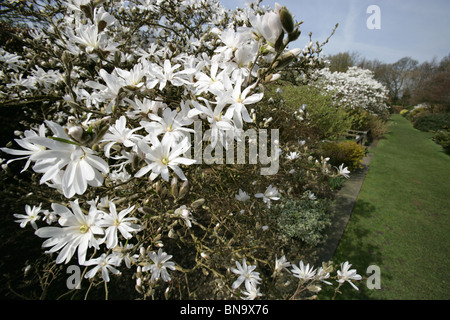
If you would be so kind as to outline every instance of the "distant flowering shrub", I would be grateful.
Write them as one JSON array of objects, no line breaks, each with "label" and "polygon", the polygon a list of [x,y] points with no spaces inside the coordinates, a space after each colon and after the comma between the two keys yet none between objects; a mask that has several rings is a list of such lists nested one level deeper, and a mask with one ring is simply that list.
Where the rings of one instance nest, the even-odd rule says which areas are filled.
[{"label": "distant flowering shrub", "polygon": [[[33,171],[33,178],[27,182],[31,191],[19,200],[27,202],[25,215],[15,214],[22,228],[31,225],[56,264],[75,264],[84,268],[83,275],[90,283],[84,297],[100,283],[104,283],[106,292],[112,277],[133,285],[125,285],[128,291],[121,297],[160,298],[223,298],[238,297],[249,299],[261,297],[285,298],[270,290],[268,272],[255,271],[263,269],[278,274],[290,263],[276,259],[280,250],[290,251],[291,240],[279,240],[280,229],[270,218],[271,208],[289,188],[293,173],[284,171],[273,177],[259,176],[258,165],[211,165],[200,162],[191,154],[197,143],[210,150],[239,151],[234,142],[245,140],[245,128],[258,129],[258,104],[263,98],[265,85],[280,78],[286,67],[300,75],[307,75],[321,65],[321,46],[310,43],[303,49],[289,49],[288,45],[300,36],[299,26],[285,7],[261,8],[254,4],[244,9],[228,12],[215,0],[144,0],[128,1],[69,0],[20,2],[19,10],[13,11],[28,27],[23,27],[23,51],[14,53],[1,48],[0,99],[4,106],[23,108],[29,119],[22,124],[27,127],[16,139],[1,150],[11,158],[2,165],[8,171],[12,161],[25,160],[22,171]],[[302,262],[293,275],[301,280],[300,287],[308,281],[323,281],[331,271],[320,270],[305,279]],[[323,162],[315,169],[325,176],[342,175],[346,170],[335,170]],[[336,279],[338,283],[352,279],[344,267]],[[192,135],[199,127],[206,138],[198,141]],[[283,145],[274,151],[273,157],[290,148]],[[287,161],[298,161],[294,153]],[[297,252],[290,252],[291,259],[296,259]],[[10,1],[5,7],[16,8]],[[313,168],[314,158],[307,158]]]},{"label": "distant flowering shrub", "polygon": [[383,118],[385,118],[389,115],[387,102],[388,96],[388,91],[385,86],[380,83],[373,78],[373,74],[370,70],[357,67],[351,67],[345,72],[331,72],[327,67],[318,71],[318,79],[315,85],[333,95],[336,104],[342,107],[346,107],[352,109],[359,109],[364,110]]}]

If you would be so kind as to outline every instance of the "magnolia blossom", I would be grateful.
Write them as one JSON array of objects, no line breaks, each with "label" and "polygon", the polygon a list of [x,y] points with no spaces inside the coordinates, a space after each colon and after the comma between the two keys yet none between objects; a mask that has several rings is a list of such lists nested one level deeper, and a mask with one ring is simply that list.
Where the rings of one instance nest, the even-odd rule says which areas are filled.
[{"label": "magnolia blossom", "polygon": [[228,101],[231,105],[229,106],[225,115],[228,118],[232,118],[237,128],[240,129],[243,127],[243,121],[248,122],[253,122],[246,108],[246,105],[254,104],[260,101],[263,97],[263,93],[257,93],[251,94],[251,92],[254,88],[254,86],[248,86],[242,92],[242,87],[243,79],[239,75],[233,89],[230,79],[226,75],[224,83],[226,90],[225,95],[228,95]]},{"label": "magnolia blossom", "polygon": [[186,127],[194,121],[181,112],[177,112],[177,110],[172,110],[169,108],[165,108],[162,113],[162,117],[157,116],[156,114],[150,113],[147,115],[149,120],[153,121],[141,121],[139,125],[143,126],[148,133],[153,136],[158,136],[162,134],[169,139],[175,142],[179,142],[182,138],[186,137],[189,132],[194,132],[194,130]]},{"label": "magnolia blossom", "polygon": [[270,208],[271,202],[271,200],[278,200],[280,199],[278,190],[274,187],[271,186],[273,185],[269,185],[269,186],[264,193],[259,193],[255,194],[255,197],[258,198],[262,198],[265,204],[266,203],[268,207],[269,208]]},{"label": "magnolia blossom", "polygon": [[255,285],[250,282],[245,282],[245,286],[246,290],[241,292],[243,296],[241,298],[244,300],[253,300],[261,296],[260,289]]},{"label": "magnolia blossom", "polygon": [[[221,143],[223,146],[227,147],[227,132],[233,131],[234,127],[231,119],[224,115],[223,114],[223,108],[226,106],[222,103],[217,105],[213,110],[210,104],[207,100],[204,100],[206,107],[196,101],[191,102],[196,109],[191,109],[188,114],[188,117],[193,117],[197,115],[201,115],[206,116],[211,130],[210,134],[211,142],[211,147],[215,147],[217,143]],[[207,136],[207,133],[204,134]]]},{"label": "magnolia blossom", "polygon": [[107,255],[104,252],[100,257],[89,260],[83,264],[87,266],[95,265],[93,268],[86,272],[85,278],[93,278],[101,270],[101,275],[103,280],[107,282],[111,281],[110,280],[109,273],[110,272],[117,275],[121,273],[117,268],[120,264],[120,260],[116,254],[111,254]]},{"label": "magnolia blossom", "polygon": [[21,172],[23,172],[27,170],[31,162],[35,160],[35,155],[37,155],[41,152],[46,149],[45,147],[36,143],[31,139],[34,137],[45,137],[45,133],[46,129],[44,124],[41,124],[38,129],[38,133],[33,130],[24,130],[24,138],[20,139],[15,139],[16,143],[20,146],[26,150],[19,150],[7,148],[0,148],[4,152],[13,155],[18,155],[23,157],[12,159],[6,162],[8,164],[13,161],[25,159],[28,159],[26,163]]},{"label": "magnolia blossom", "polygon": [[104,213],[102,219],[99,223],[99,226],[106,228],[105,231],[105,237],[107,248],[113,248],[117,246],[119,241],[118,238],[118,232],[126,239],[132,238],[132,233],[138,232],[143,229],[141,226],[133,223],[132,222],[137,220],[137,218],[129,217],[125,217],[134,210],[134,206],[128,208],[120,211],[121,212],[117,213],[116,206],[112,200],[109,204],[109,213]]},{"label": "magnolia blossom", "polygon": [[[107,164],[104,160],[97,156],[95,152],[88,147],[82,146],[75,142],[69,137],[61,126],[51,121],[45,121],[55,135],[49,138],[39,135],[30,133],[27,137],[18,143],[28,149],[23,154],[30,154],[29,161],[35,161],[33,168],[35,172],[43,174],[40,180],[41,184],[50,181],[56,183],[52,186],[58,186],[67,198],[70,198],[76,194],[83,194],[86,190],[88,185],[93,186],[98,186],[102,185],[104,178],[102,173],[106,174],[110,170]],[[18,151],[4,150],[7,152],[21,154]]]},{"label": "magnolia blossom", "polygon": [[170,60],[165,59],[164,63],[163,68],[158,67],[154,68],[153,73],[159,82],[159,91],[165,88],[168,82],[175,86],[181,86],[188,83],[187,78],[186,80],[186,75],[190,75],[195,73],[197,69],[187,69],[180,71],[176,72],[174,71],[181,67],[180,63],[172,66]]},{"label": "magnolia blossom", "polygon": [[294,160],[300,157],[300,154],[296,152],[290,152],[286,157],[286,159],[290,160]]},{"label": "magnolia blossom", "polygon": [[150,270],[151,274],[151,281],[153,282],[159,280],[160,278],[164,281],[167,282],[171,280],[171,278],[167,270],[168,269],[175,270],[175,263],[171,261],[167,261],[172,258],[172,255],[168,255],[167,253],[163,252],[161,248],[160,248],[157,253],[153,252],[148,254],[149,258],[151,259],[153,263],[146,265],[142,267],[142,271],[146,271]]},{"label": "magnolia blossom", "polygon": [[160,175],[165,181],[169,181],[169,168],[173,170],[181,180],[187,180],[180,167],[179,164],[190,165],[197,161],[179,156],[186,152],[190,147],[187,137],[177,144],[168,136],[164,136],[161,142],[155,137],[151,137],[152,147],[150,148],[145,142],[141,141],[138,144],[139,148],[144,154],[147,165],[139,170],[135,175],[135,177],[141,177],[151,171],[150,179],[153,180]]},{"label": "magnolia blossom", "polygon": [[49,238],[41,245],[44,247],[53,247],[45,253],[52,253],[60,251],[56,259],[56,263],[68,263],[76,251],[78,251],[78,263],[84,264],[88,248],[92,247],[99,249],[100,242],[96,237],[105,233],[99,225],[100,216],[98,211],[95,206],[91,206],[88,214],[83,213],[78,203],[78,200],[70,201],[72,210],[59,204],[53,203],[52,208],[60,217],[58,221],[61,227],[55,227],[51,226],[39,228],[34,234],[42,238]]},{"label": "magnolia blossom", "polygon": [[351,281],[354,280],[360,280],[363,278],[358,274],[356,269],[350,269],[351,265],[348,261],[341,264],[341,270],[337,271],[338,276],[338,280],[336,280],[340,283],[348,282],[354,289],[359,290],[357,286]]},{"label": "magnolia blossom", "polygon": [[336,166],[336,168],[338,171],[338,175],[342,175],[343,177],[348,179],[350,177],[349,174],[350,172],[346,166],[344,169],[344,164],[341,164],[338,169]]},{"label": "magnolia blossom", "polygon": [[[250,15],[249,20],[252,26],[256,29],[257,33],[261,36],[273,47],[281,34],[283,30],[280,18],[278,12],[273,11],[269,11],[262,16],[258,14],[256,15]],[[279,9],[279,5],[277,4],[277,9]]]},{"label": "magnolia blossom", "polygon": [[299,261],[299,267],[295,266],[297,265],[292,265],[292,270],[293,276],[303,280],[310,280],[314,279],[315,274],[316,270],[315,271],[312,265],[310,268],[309,264],[305,265],[304,265],[303,261]]},{"label": "magnolia blossom", "polygon": [[236,274],[240,276],[233,282],[232,287],[234,289],[238,288],[243,282],[247,283],[253,287],[257,285],[261,280],[260,276],[259,278],[259,273],[254,271],[256,269],[256,265],[247,265],[246,261],[245,257],[242,262],[242,266],[237,260],[236,263],[237,268],[231,268],[231,271]]},{"label": "magnolia blossom", "polygon": [[247,192],[240,190],[242,189],[239,189],[239,193],[235,195],[235,198],[239,201],[245,202],[246,201],[250,199],[250,197]]},{"label": "magnolia blossom", "polygon": [[19,219],[15,221],[19,223],[20,223],[20,227],[23,228],[29,223],[30,223],[32,227],[36,230],[37,230],[37,226],[36,221],[40,219],[39,213],[41,212],[41,206],[35,207],[37,206],[30,207],[29,205],[25,205],[25,209],[26,215],[20,214],[14,214],[14,218],[15,217]]},{"label": "magnolia blossom", "polygon": [[177,208],[174,212],[175,215],[183,219],[188,227],[190,228],[192,227],[192,223],[193,217],[191,211],[185,206],[187,205],[182,205],[181,207]]},{"label": "magnolia blossom", "polygon": [[106,157],[110,157],[110,151],[112,146],[117,143],[121,143],[126,147],[135,147],[136,143],[143,137],[134,133],[142,128],[140,127],[130,129],[126,128],[126,116],[121,116],[117,121],[116,119],[115,125],[111,126],[106,134],[102,137],[102,142],[108,142],[104,148]]},{"label": "magnolia blossom", "polygon": [[279,259],[276,258],[275,264],[274,273],[278,273],[285,269],[288,271],[289,271],[287,268],[292,265],[291,264],[289,261],[288,262],[285,256],[284,255]]}]

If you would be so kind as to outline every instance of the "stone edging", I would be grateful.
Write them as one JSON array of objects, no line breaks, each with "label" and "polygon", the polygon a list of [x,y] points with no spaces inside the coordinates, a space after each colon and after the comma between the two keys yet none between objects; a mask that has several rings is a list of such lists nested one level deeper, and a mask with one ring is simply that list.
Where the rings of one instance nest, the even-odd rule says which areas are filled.
[{"label": "stone edging", "polygon": [[350,174],[350,178],[346,181],[344,183],[336,196],[334,204],[332,207],[333,212],[332,223],[330,227],[328,228],[326,241],[321,245],[317,252],[317,264],[319,265],[323,262],[327,262],[333,260],[333,256],[344,233],[348,223],[366,175],[369,170],[370,163],[373,157],[373,153],[370,153],[370,149],[377,145],[378,141],[376,140],[368,147],[369,153],[363,158],[362,163],[363,168],[355,172]]}]

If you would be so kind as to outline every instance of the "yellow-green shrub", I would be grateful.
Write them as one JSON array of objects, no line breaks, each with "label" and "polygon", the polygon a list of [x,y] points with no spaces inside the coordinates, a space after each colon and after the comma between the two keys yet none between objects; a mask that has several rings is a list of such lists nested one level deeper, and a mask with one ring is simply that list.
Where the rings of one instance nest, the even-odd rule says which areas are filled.
[{"label": "yellow-green shrub", "polygon": [[410,111],[408,109],[404,109],[400,111],[399,114],[403,116]]},{"label": "yellow-green shrub", "polygon": [[360,145],[353,141],[341,141],[337,142],[326,142],[321,146],[320,150],[320,154],[325,157],[330,157],[330,163],[335,166],[338,166],[342,164],[346,167],[351,171],[355,170],[362,167],[361,162],[365,155],[366,148]]}]

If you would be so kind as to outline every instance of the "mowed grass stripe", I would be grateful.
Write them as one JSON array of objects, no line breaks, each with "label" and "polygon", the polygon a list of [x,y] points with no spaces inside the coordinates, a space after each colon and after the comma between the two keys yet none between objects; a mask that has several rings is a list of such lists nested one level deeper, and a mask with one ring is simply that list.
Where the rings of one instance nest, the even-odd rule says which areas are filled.
[{"label": "mowed grass stripe", "polygon": [[339,298],[370,299],[450,299],[450,277],[449,273],[450,259],[450,157],[436,144],[431,139],[431,134],[415,130],[408,120],[398,115],[393,115],[390,124],[390,131],[373,151],[374,156],[350,220],[333,260],[337,263],[349,260],[362,276],[371,276],[365,272],[371,263],[381,267],[381,290],[367,290],[365,280],[360,284],[361,289],[358,293],[349,286],[342,287],[343,295]]}]

